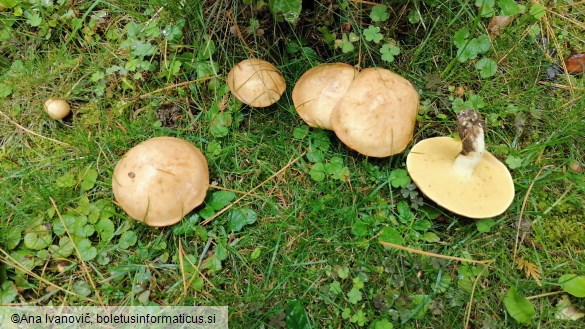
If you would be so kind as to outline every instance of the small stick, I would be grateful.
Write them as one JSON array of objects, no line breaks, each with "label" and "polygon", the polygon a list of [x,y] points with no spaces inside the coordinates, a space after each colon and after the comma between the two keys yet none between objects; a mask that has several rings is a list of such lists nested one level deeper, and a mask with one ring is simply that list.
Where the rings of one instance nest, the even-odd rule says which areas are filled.
[{"label": "small stick", "polygon": [[178,252],[179,250],[179,263],[183,286],[183,296],[187,296],[187,291],[188,289],[186,279],[184,265],[183,259],[184,255],[184,251],[183,251],[181,239],[179,239]]},{"label": "small stick", "polygon": [[89,298],[82,296],[78,294],[53,283],[33,272],[29,270],[9,255],[5,250],[0,248],[0,252],[5,256],[0,258],[0,262],[1,261],[6,264],[20,270],[29,275],[44,283],[45,284],[65,293],[81,298],[85,298],[88,302],[92,302],[93,300]]},{"label": "small stick", "polygon": [[[210,281],[208,279],[203,273],[199,270],[200,264],[196,266],[188,257],[185,257],[185,258],[190,265],[196,270],[201,277],[203,279],[210,285],[212,286],[210,287],[216,288],[214,284]],[[192,275],[188,283],[190,286],[195,278],[195,275]]]},{"label": "small stick", "polygon": [[362,3],[368,5],[379,5],[379,3],[371,2],[372,1],[356,0],[351,0],[352,2],[357,3]]},{"label": "small stick", "polygon": [[[237,190],[223,187],[216,185],[209,185],[209,188],[221,190],[232,192],[233,192],[237,194],[246,194],[247,192]],[[246,195],[250,195],[252,194],[248,194]],[[259,196],[254,196],[257,197]]]},{"label": "small stick", "polygon": [[[568,21],[577,26],[581,28],[581,29],[585,29],[585,24],[581,23],[578,21],[571,19],[571,18],[558,13],[546,8],[545,9],[546,11],[566,21]],[[577,5],[577,3],[573,3],[573,6]]]},{"label": "small stick", "polygon": [[475,293],[476,286],[483,272],[484,271],[480,271],[477,276],[473,283],[469,302],[466,312],[465,319],[464,329],[468,329],[469,328],[469,324],[471,313],[473,301],[474,291]]},{"label": "small stick", "polygon": [[249,53],[250,57],[254,57],[254,53],[255,53],[249,46],[245,40],[240,30],[237,22],[233,14],[231,9],[227,11],[227,14],[228,18],[232,20],[234,25],[234,29],[238,37],[239,37],[243,44],[245,48]]},{"label": "small stick", "polygon": [[519,242],[520,228],[523,217],[528,199],[529,196],[534,185],[534,184],[540,175],[541,173],[546,167],[542,167],[538,172],[534,178],[529,186],[525,196],[522,204],[520,213],[517,224],[517,228],[515,240],[514,250],[513,255],[513,259],[516,259],[516,257],[518,250]]},{"label": "small stick", "polygon": [[257,189],[283,172],[305,155],[307,151],[304,151],[301,155],[291,161],[286,165],[278,171],[269,177],[236,200],[227,206],[225,207],[209,218],[201,223],[200,225],[203,226],[207,224],[228,210],[233,206],[243,199],[247,196],[251,194]]},{"label": "small stick", "polygon": [[568,86],[560,84],[547,82],[545,81],[538,81],[538,84],[544,85],[549,87],[553,87],[566,90],[585,91],[585,88],[582,87]]},{"label": "small stick", "polygon": [[28,133],[41,138],[54,142],[61,145],[70,147],[72,146],[68,144],[52,138],[44,136],[33,131],[28,129],[14,121],[9,117],[2,111],[0,111],[0,114],[5,118],[11,123],[21,129]]},{"label": "small stick", "polygon": [[531,300],[531,299],[535,299],[545,297],[561,294],[566,293],[563,291],[553,291],[555,292],[550,292],[537,295],[526,297],[526,299]]},{"label": "small stick", "polygon": [[457,257],[438,254],[410,248],[387,242],[379,241],[379,243],[385,246],[409,252],[423,255],[438,258],[453,260],[463,262],[467,262],[481,264],[488,264],[493,262],[496,260],[476,260]]},{"label": "small stick", "polygon": [[142,99],[143,99],[151,96],[157,93],[158,93],[172,89],[177,88],[191,84],[205,81],[209,80],[213,77],[207,77],[199,79],[198,79],[179,83],[167,86],[148,93],[142,95],[137,98]]}]

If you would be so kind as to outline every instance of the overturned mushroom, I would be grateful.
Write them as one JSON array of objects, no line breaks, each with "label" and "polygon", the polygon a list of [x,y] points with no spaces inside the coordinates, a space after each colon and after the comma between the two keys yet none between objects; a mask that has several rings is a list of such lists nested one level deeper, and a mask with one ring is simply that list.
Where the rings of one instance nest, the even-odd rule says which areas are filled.
[{"label": "overturned mushroom", "polygon": [[511,175],[506,166],[491,154],[485,150],[483,124],[479,114],[474,111],[469,110],[461,112],[458,116],[458,131],[461,141],[448,137],[438,137],[422,140],[413,147],[407,157],[407,169],[414,182],[425,195],[439,205],[454,213],[471,218],[488,218],[502,214],[512,203],[514,196],[514,185]]},{"label": "overturned mushroom", "polygon": [[240,62],[234,66],[228,75],[227,81],[228,87],[232,93],[237,99],[246,104],[253,107],[267,107],[277,102],[286,89],[286,84],[284,78],[278,69],[272,64],[266,61],[259,59],[252,58]]},{"label": "overturned mushroom", "polygon": [[115,198],[122,209],[131,217],[152,226],[164,226],[171,225],[179,221],[188,213],[204,201],[209,184],[209,175],[207,161],[199,149],[187,141],[172,137],[156,137],[143,142],[133,147],[124,155],[115,168],[112,180],[112,187]]}]

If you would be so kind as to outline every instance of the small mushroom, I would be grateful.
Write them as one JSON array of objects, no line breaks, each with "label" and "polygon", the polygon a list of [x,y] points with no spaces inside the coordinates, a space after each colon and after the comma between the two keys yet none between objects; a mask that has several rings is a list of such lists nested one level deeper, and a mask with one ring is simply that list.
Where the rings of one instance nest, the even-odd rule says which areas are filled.
[{"label": "small mushroom", "polygon": [[347,91],[334,108],[331,115],[331,122],[333,129],[340,140],[352,149],[362,154],[373,157],[385,157],[399,153],[405,149],[412,138],[419,101],[419,96],[410,82],[404,78],[388,70],[380,68],[366,68],[359,73],[349,87]]},{"label": "small mushroom", "polygon": [[267,107],[277,102],[286,89],[286,84],[284,78],[278,69],[272,64],[266,61],[259,59],[251,58],[236,64],[228,74],[227,83],[230,90],[237,99],[246,104],[253,107]]},{"label": "small mushroom", "polygon": [[514,196],[514,184],[510,173],[504,164],[491,154],[485,150],[483,124],[478,112],[470,110],[459,112],[458,119],[458,131],[461,141],[448,137],[438,137],[422,140],[413,147],[407,157],[406,163],[409,174],[420,190],[430,199],[451,212],[470,218],[489,218],[502,214],[512,203]]},{"label": "small mushroom", "polygon": [[54,100],[49,98],[44,104],[45,109],[48,114],[52,119],[57,120],[65,118],[70,112],[70,107],[68,103],[64,100],[58,99]]},{"label": "small mushroom", "polygon": [[309,126],[319,128],[332,130],[330,118],[334,107],[346,92],[358,73],[358,70],[352,66],[344,63],[334,63],[332,64],[322,64],[312,68],[305,72],[296,83],[292,93],[292,99],[296,110],[299,115]]},{"label": "small mushroom", "polygon": [[184,140],[172,137],[156,137],[143,142],[130,149],[117,164],[113,174],[112,187],[115,198],[122,209],[131,217],[148,225],[157,227],[175,224],[196,207],[204,201],[209,184],[208,164],[204,156],[198,148]]}]

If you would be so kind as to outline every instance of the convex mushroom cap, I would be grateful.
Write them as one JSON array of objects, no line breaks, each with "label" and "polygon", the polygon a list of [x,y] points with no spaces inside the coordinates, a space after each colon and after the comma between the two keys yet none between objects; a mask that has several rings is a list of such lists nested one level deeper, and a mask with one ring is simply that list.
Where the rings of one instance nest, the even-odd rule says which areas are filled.
[{"label": "convex mushroom cap", "polygon": [[292,99],[296,110],[300,117],[311,127],[333,130],[330,119],[332,111],[338,102],[345,94],[359,71],[352,66],[344,63],[334,63],[332,64],[322,64],[314,67],[305,72],[298,80],[292,92]]},{"label": "convex mushroom cap", "polygon": [[156,137],[143,142],[130,149],[121,159],[115,168],[112,181],[113,192],[116,200],[122,209],[131,217],[152,226],[165,226],[175,224],[204,201],[209,184],[209,175],[207,161],[199,149],[190,143],[182,139],[171,137]]},{"label": "convex mushroom cap", "polygon": [[331,124],[338,138],[349,147],[362,154],[373,157],[385,157],[402,152],[407,146],[413,136],[416,116],[418,111],[419,97],[417,92],[409,81],[397,74],[382,68],[366,68],[360,72],[350,85],[345,94],[337,103],[331,114]]},{"label": "convex mushroom cap", "polygon": [[484,135],[481,118],[475,111],[463,111],[458,116],[458,130],[461,140],[448,137],[438,137],[422,140],[413,147],[407,157],[407,168],[411,177],[422,193],[442,207],[454,213],[470,218],[489,218],[502,214],[512,203],[514,196],[514,184],[510,173],[504,164],[484,149]]},{"label": "convex mushroom cap", "polygon": [[68,103],[64,100],[60,99],[49,99],[44,103],[44,107],[49,116],[53,119],[56,120],[65,118],[70,112],[70,107]]},{"label": "convex mushroom cap", "polygon": [[228,74],[227,83],[230,90],[237,99],[246,104],[253,107],[267,107],[277,102],[286,89],[286,84],[284,78],[279,70],[272,64],[266,61],[259,59],[251,58],[240,62],[234,66]]}]

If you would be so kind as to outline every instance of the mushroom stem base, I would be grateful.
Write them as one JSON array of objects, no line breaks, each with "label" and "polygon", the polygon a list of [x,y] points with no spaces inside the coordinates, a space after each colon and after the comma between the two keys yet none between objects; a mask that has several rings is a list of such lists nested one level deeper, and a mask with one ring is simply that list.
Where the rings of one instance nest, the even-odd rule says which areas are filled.
[{"label": "mushroom stem base", "polygon": [[458,131],[462,140],[460,152],[453,162],[454,172],[463,177],[470,178],[473,174],[475,168],[481,160],[485,151],[485,146],[484,133],[481,119],[475,111],[469,110],[461,112],[458,116]]},{"label": "mushroom stem base", "polygon": [[460,176],[464,178],[471,178],[475,169],[475,168],[480,161],[484,153],[483,149],[479,152],[471,152],[465,155],[459,154],[455,159],[453,163],[453,168],[455,173]]}]

